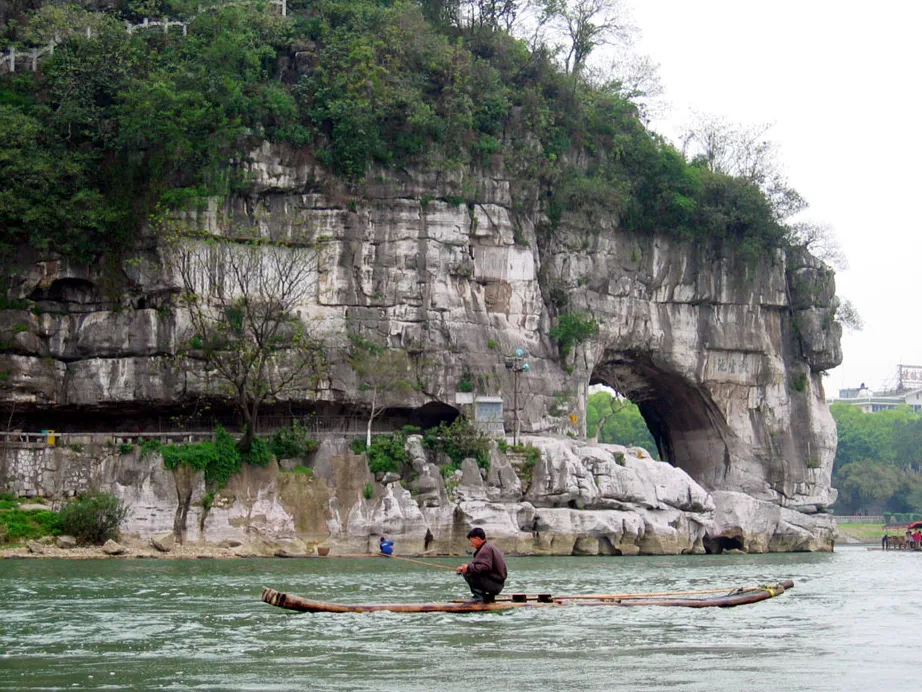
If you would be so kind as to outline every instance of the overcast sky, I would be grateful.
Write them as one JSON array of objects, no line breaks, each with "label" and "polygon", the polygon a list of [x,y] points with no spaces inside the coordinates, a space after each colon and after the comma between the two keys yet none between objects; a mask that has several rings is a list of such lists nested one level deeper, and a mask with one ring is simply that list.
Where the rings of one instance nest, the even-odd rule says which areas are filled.
[{"label": "overcast sky", "polygon": [[917,300],[922,290],[922,174],[922,154],[920,94],[922,3],[909,0],[856,4],[818,0],[774,0],[770,2],[735,0],[627,0],[641,34],[637,49],[657,62],[669,110],[651,125],[669,137],[677,124],[688,121],[690,109],[721,116],[741,124],[774,123],[768,137],[778,143],[789,183],[809,201],[808,218],[833,225],[850,267],[837,273],[837,294],[851,300],[864,320],[864,331],[843,335],[844,362],[824,379],[827,397],[864,382],[873,389],[895,379],[897,363],[922,365],[922,311]]}]

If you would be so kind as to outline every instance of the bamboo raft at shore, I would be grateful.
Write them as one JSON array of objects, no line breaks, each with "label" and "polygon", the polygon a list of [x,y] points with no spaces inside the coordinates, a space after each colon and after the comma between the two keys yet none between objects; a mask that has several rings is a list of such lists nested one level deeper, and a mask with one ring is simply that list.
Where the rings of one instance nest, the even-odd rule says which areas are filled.
[{"label": "bamboo raft at shore", "polygon": [[292,611],[315,613],[364,613],[382,611],[409,613],[457,613],[502,611],[521,608],[579,606],[663,606],[699,608],[706,607],[732,607],[754,603],[778,596],[795,586],[792,580],[785,580],[776,584],[737,588],[696,591],[631,594],[602,594],[555,596],[550,594],[514,594],[498,597],[494,602],[486,603],[466,601],[458,601],[438,603],[407,603],[345,604],[314,600],[264,587],[262,593],[262,600],[271,605]]}]

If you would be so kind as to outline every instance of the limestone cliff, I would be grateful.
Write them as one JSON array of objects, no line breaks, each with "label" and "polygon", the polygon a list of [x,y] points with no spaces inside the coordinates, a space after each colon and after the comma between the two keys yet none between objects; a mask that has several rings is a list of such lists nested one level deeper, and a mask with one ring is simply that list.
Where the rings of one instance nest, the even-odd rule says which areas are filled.
[{"label": "limestone cliff", "polygon": [[131,508],[122,532],[159,543],[165,533],[185,543],[227,546],[237,555],[306,555],[323,546],[334,554],[376,553],[380,536],[394,538],[399,552],[462,553],[469,526],[481,526],[507,552],[528,555],[621,555],[720,552],[731,547],[752,552],[828,549],[835,530],[830,515],[809,516],[737,493],[709,493],[678,467],[652,460],[643,450],[615,445],[588,445],[570,440],[529,437],[525,441],[540,449],[540,459],[530,468],[523,459],[501,453],[494,444],[489,473],[482,472],[471,459],[446,479],[437,463],[425,453],[419,435],[408,440],[413,469],[404,479],[396,474],[370,475],[364,457],[343,452],[340,444],[325,442],[313,460],[313,474],[293,472],[287,462],[262,468],[247,466],[216,494],[208,494],[202,473],[183,467],[168,471],[157,453],[146,456],[125,437],[116,440],[99,435],[67,435],[68,445],[48,446],[44,441],[7,446],[0,482],[19,495],[59,498],[101,487],[119,495]]},{"label": "limestone cliff", "polygon": [[[686,473],[715,506],[699,503],[714,519],[707,531],[688,529],[682,543],[662,550],[676,553],[721,537],[763,549],[829,548],[833,540],[832,524],[819,516],[835,497],[829,481],[836,442],[835,426],[824,401],[821,374],[841,361],[833,275],[823,264],[801,251],[777,252],[754,263],[721,246],[697,246],[663,234],[637,235],[619,229],[615,219],[566,214],[553,226],[538,210],[533,193],[497,171],[374,171],[360,191],[345,191],[312,161],[291,150],[265,144],[249,161],[250,189],[199,212],[174,216],[171,227],[209,234],[277,240],[306,235],[322,241],[324,255],[314,289],[302,312],[326,342],[332,366],[313,403],[330,411],[354,411],[367,405],[344,358],[347,332],[357,330],[415,354],[424,387],[401,402],[402,410],[443,411],[459,408],[458,383],[471,373],[476,394],[503,396],[506,429],[511,431],[513,382],[502,357],[518,347],[527,350],[531,372],[518,378],[519,421],[527,435],[583,436],[586,392],[591,383],[609,384],[638,404],[666,462]],[[177,280],[164,267],[160,239],[150,230],[145,249],[116,268],[75,266],[52,255],[27,258],[11,293],[41,309],[0,311],[6,350],[0,357],[3,402],[47,428],[77,427],[94,413],[114,425],[113,411],[140,427],[150,411],[165,411],[202,393],[202,380],[176,368],[172,358],[186,318],[175,306]],[[546,540],[563,525],[615,522],[620,508],[596,503],[590,511],[563,504],[568,519],[553,520],[558,492],[549,490],[521,500],[541,509],[542,524],[532,524],[530,541]],[[564,358],[547,334],[561,313],[588,312],[601,328]],[[448,546],[461,528],[448,510],[427,514],[406,524]],[[324,510],[338,526],[376,521],[355,503],[344,517],[341,498],[339,512]],[[811,540],[771,542],[780,523],[797,527]],[[388,484],[394,506],[418,505],[398,484]],[[547,465],[563,464],[567,445],[543,449]],[[587,469],[594,446],[573,452]],[[500,478],[491,476],[483,490],[488,504]],[[609,530],[606,545],[626,545]],[[589,497],[595,489],[588,486],[576,494]],[[654,503],[648,487],[641,503]]]}]

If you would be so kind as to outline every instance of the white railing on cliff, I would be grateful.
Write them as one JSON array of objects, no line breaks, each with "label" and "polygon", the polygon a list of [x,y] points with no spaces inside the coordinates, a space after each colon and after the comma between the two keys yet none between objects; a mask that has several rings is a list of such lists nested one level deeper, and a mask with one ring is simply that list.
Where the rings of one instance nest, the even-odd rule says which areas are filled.
[{"label": "white railing on cliff", "polygon": [[[149,440],[157,440],[164,444],[176,444],[195,443],[214,439],[214,430],[155,432],[119,431],[115,432],[61,432],[49,430],[45,432],[0,431],[0,447],[27,448],[115,443],[123,443],[140,444]],[[367,433],[367,422],[359,419],[321,419],[306,422],[303,426],[311,438],[315,440],[364,438]],[[395,427],[384,421],[374,421],[371,434],[376,435],[394,432]],[[284,424],[277,425],[265,424],[257,436],[267,437],[280,428],[290,426],[292,419],[286,418]],[[237,432],[230,432],[237,438],[241,435]]]},{"label": "white railing on cliff", "polygon": [[862,523],[881,524],[885,523],[885,517],[881,515],[835,515],[835,518],[838,523]]},{"label": "white railing on cliff", "polygon": [[53,55],[56,42],[51,41],[48,45],[42,48],[22,49],[17,50],[15,46],[10,47],[5,54],[0,53],[0,67],[6,64],[8,72],[12,73],[16,71],[17,64],[17,58],[20,54],[26,59],[28,64],[33,72],[37,71],[39,59],[43,57]]},{"label": "white railing on cliff", "polygon": [[[61,44],[61,38],[50,40],[46,46],[28,48],[12,45],[5,51],[0,51],[0,72],[15,73],[19,65],[27,65],[32,72],[37,72],[39,60],[53,55],[55,46]],[[167,34],[172,26],[181,28],[183,37],[187,36],[188,28],[188,22],[166,18],[154,19],[145,17],[138,23],[124,22],[127,33],[132,34],[138,30],[151,29],[161,29]],[[229,2],[205,7],[199,6],[197,14],[229,6],[248,4],[243,2]],[[270,6],[278,6],[282,17],[287,17],[287,0],[267,0]],[[72,33],[82,35],[89,39],[93,37],[92,27],[75,28]]]},{"label": "white railing on cliff", "polygon": [[158,28],[162,28],[164,32],[168,34],[171,26],[176,26],[181,27],[183,36],[187,36],[187,31],[188,23],[177,20],[172,20],[166,19],[154,20],[147,18],[143,18],[142,22],[138,24],[133,24],[129,22],[125,22],[126,31],[131,34],[140,29]]}]

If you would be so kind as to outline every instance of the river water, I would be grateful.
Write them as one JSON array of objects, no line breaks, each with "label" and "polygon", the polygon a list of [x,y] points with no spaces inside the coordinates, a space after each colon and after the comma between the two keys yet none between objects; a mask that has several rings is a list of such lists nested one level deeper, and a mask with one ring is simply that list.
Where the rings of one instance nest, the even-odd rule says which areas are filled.
[{"label": "river water", "polygon": [[[600,607],[524,609],[498,613],[452,614],[295,614],[260,602],[262,585],[319,599],[358,602],[446,600],[466,596],[463,580],[451,571],[377,559],[124,560],[0,560],[0,689],[7,690],[503,690],[684,690],[717,691],[920,690],[922,682],[922,554],[848,547],[831,554],[811,554],[594,558],[511,558],[508,591],[587,593],[670,591],[760,584],[792,577],[796,588],[775,599],[731,609],[641,608]],[[433,564],[456,565],[460,560],[433,560]]]}]

